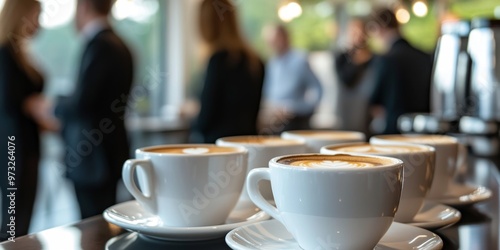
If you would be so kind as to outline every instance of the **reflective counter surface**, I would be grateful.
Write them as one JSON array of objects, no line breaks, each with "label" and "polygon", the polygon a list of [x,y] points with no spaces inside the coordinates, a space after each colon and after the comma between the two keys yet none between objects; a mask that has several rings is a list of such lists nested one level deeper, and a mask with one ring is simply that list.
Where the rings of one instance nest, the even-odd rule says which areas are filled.
[{"label": "reflective counter surface", "polygon": [[[60,249],[68,250],[75,249],[163,249],[229,249],[223,238],[208,241],[192,242],[169,242],[150,239],[135,233],[126,231],[105,221],[102,216],[96,216],[72,225],[54,228],[30,235],[17,238],[15,242],[6,242],[0,243],[0,249],[45,249],[49,250]],[[499,205],[500,175],[498,169],[498,159],[468,156],[468,167],[463,169],[457,176],[458,182],[484,186],[492,190],[492,196],[489,200],[473,205],[458,207],[462,214],[462,218],[456,225],[435,231],[442,239],[444,243],[444,249],[487,250],[499,249],[500,227],[499,219],[500,215]]]}]

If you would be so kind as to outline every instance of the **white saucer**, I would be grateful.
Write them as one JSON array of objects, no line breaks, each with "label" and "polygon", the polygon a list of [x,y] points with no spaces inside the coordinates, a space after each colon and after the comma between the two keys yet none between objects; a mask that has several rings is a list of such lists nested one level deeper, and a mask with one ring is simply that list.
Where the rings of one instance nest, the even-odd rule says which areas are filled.
[{"label": "white saucer", "polygon": [[[227,234],[225,239],[227,244],[233,249],[242,250],[266,249],[271,250],[278,249],[297,250],[301,249],[292,236],[280,222],[276,220],[269,220],[248,225],[234,229]],[[403,249],[425,250],[438,249],[442,249],[443,243],[440,237],[424,229],[412,226],[394,222],[375,248],[376,250]]]},{"label": "white saucer", "polygon": [[[233,211],[226,220],[226,224],[220,225],[197,227],[175,227],[163,226],[160,218],[144,210],[137,201],[129,201],[112,206],[105,210],[103,214],[104,218],[109,222],[128,230],[137,232],[146,236],[162,240],[179,241],[194,241],[212,239],[225,236],[224,235],[229,231],[235,228],[261,221],[269,219],[269,215],[262,211],[258,212],[254,212],[243,217],[239,211]],[[238,213],[238,217],[233,215]]]},{"label": "white saucer", "polygon": [[446,204],[452,206],[462,206],[469,205],[483,201],[487,200],[491,197],[492,193],[488,188],[481,186],[474,186],[466,184],[452,183],[449,188],[447,192],[440,198],[433,198],[429,200],[431,200],[440,203]]},{"label": "white saucer", "polygon": [[458,222],[461,218],[461,213],[457,210],[451,207],[442,204],[426,201],[423,205],[421,209],[418,214],[414,217],[413,221],[406,224],[423,228],[432,230],[450,226]]},{"label": "white saucer", "polygon": [[225,246],[228,248],[223,238],[216,239],[204,241],[194,241],[190,242],[182,241],[169,241],[159,240],[147,237],[135,232],[129,232],[113,237],[107,241],[104,250],[133,250],[156,249],[220,249]]}]

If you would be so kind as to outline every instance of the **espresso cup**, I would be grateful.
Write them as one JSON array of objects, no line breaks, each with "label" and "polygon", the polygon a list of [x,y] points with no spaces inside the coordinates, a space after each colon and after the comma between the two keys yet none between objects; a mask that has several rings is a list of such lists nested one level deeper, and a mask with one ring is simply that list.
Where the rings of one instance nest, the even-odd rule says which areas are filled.
[{"label": "espresso cup", "polygon": [[[267,167],[270,160],[275,157],[283,155],[296,154],[305,153],[306,148],[304,142],[300,140],[284,139],[278,136],[235,136],[233,137],[225,137],[217,140],[216,144],[222,146],[242,146],[246,148],[249,154],[248,159],[248,173],[251,169],[258,168]],[[269,181],[262,181],[259,185],[260,192],[266,200],[273,200],[273,197]],[[255,207],[249,197],[245,185],[239,200],[237,204],[243,208]]]},{"label": "espresso cup", "polygon": [[408,135],[404,134],[402,135],[385,135],[375,136],[370,139],[370,143],[374,144],[378,144],[409,143],[421,144],[431,146],[435,148],[435,153],[436,155],[434,176],[432,185],[426,198],[434,199],[438,199],[443,197],[447,193],[459,166],[458,162],[462,162],[461,158],[466,156],[465,147],[461,146],[456,138],[450,136],[442,135],[409,134]]},{"label": "espresso cup", "polygon": [[294,131],[286,131],[281,134],[281,137],[287,139],[294,139],[303,140],[306,144],[307,149],[306,150],[307,153],[319,153],[322,147],[324,146],[343,143],[358,142],[365,142],[366,138],[364,134],[360,132],[352,131],[346,131],[324,130],[296,130]]},{"label": "espresso cup", "polygon": [[[159,216],[164,226],[185,227],[206,226],[223,224],[236,203],[241,192],[246,175],[248,152],[244,147],[222,147],[211,144],[183,144],[179,145],[166,145],[136,149],[136,159],[125,161],[122,172],[125,186],[146,211]],[[135,181],[137,175],[139,186]]]},{"label": "espresso cup", "polygon": [[[260,208],[282,223],[304,249],[373,249],[391,225],[399,204],[402,187],[403,175],[403,163],[400,159],[376,156],[344,155],[300,154],[273,158],[269,163],[269,168],[252,169],[247,177],[247,187],[251,200]],[[259,192],[258,183],[262,180],[270,180],[275,201],[276,207],[267,202]]]},{"label": "espresso cup", "polygon": [[343,144],[326,146],[321,149],[321,153],[326,154],[345,154],[376,155],[397,158],[403,161],[404,165],[404,180],[402,193],[398,211],[395,216],[395,221],[406,223],[413,221],[414,216],[418,213],[422,206],[425,198],[431,186],[433,180],[435,156],[435,149],[429,146],[412,144],[405,144],[377,145],[366,143],[351,143],[349,144]]}]

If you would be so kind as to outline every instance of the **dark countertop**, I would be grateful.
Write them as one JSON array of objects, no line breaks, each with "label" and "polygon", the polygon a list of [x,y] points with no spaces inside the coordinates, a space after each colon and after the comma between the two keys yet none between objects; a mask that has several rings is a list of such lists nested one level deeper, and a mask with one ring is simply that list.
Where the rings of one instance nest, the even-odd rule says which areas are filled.
[{"label": "dark countertop", "polygon": [[[208,241],[196,242],[169,242],[150,239],[124,230],[105,221],[102,216],[96,216],[71,225],[53,228],[34,234],[18,238],[13,242],[6,242],[0,243],[0,249],[35,249],[42,249],[53,250],[62,249],[66,250],[79,249],[91,250],[98,249],[206,249],[229,249],[222,238]],[[492,196],[489,200],[470,206],[458,207],[462,214],[462,219],[456,224],[448,228],[435,231],[444,241],[444,249],[478,249],[482,250],[499,249],[500,227],[499,218],[500,213],[499,206],[500,176],[495,159],[481,158],[470,156],[468,160],[468,167],[457,176],[458,182],[484,186],[492,190]]]}]

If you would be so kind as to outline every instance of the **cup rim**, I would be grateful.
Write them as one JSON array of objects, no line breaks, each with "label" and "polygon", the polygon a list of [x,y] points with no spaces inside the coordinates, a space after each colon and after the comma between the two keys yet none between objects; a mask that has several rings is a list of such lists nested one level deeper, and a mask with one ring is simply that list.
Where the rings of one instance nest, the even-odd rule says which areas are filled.
[{"label": "cup rim", "polygon": [[[305,146],[305,140],[286,138],[282,138],[281,136],[269,135],[270,136],[264,135],[243,135],[241,136],[232,136],[224,137],[217,139],[216,144],[217,145],[225,146],[226,145],[244,146],[261,147],[277,147],[298,146]],[[244,143],[232,141],[228,141],[228,139],[239,139],[242,138],[271,138],[278,139],[286,141],[291,142],[290,144],[271,144],[251,143]],[[223,145],[219,144],[221,143],[225,144]]]},{"label": "cup rim", "polygon": [[[356,154],[380,156],[399,156],[406,155],[410,153],[435,153],[435,147],[423,144],[407,143],[401,143],[397,142],[384,144],[376,144],[369,142],[355,142],[353,143],[349,143],[333,144],[322,147],[320,151],[321,154]],[[370,153],[364,152],[349,152],[339,151],[335,149],[330,148],[338,148],[350,146],[356,146],[358,145],[365,145],[382,146],[380,147],[389,146],[409,146],[422,149],[421,150],[412,152],[368,152]]]},{"label": "cup rim", "polygon": [[[286,155],[275,157],[269,161],[269,168],[277,168],[290,170],[303,171],[310,171],[333,172],[355,172],[364,171],[374,172],[396,168],[403,167],[404,162],[401,160],[393,157],[389,157],[376,155],[370,155],[348,154],[343,153],[341,154],[332,154],[310,153],[303,154],[298,154]],[[393,163],[385,165],[376,167],[358,168],[327,168],[329,167],[321,168],[315,168],[294,166],[278,163],[278,160],[285,158],[299,156],[311,157],[320,156],[335,156],[333,155],[346,156],[356,157],[375,158],[379,159],[388,160]]]},{"label": "cup rim", "polygon": [[[136,155],[138,153],[150,155],[156,155],[164,157],[187,157],[191,158],[196,157],[203,157],[218,156],[231,155],[242,154],[240,153],[248,154],[248,150],[242,146],[220,146],[215,144],[205,143],[200,144],[168,144],[152,146],[144,147],[135,150]],[[164,148],[188,147],[192,148],[199,147],[208,147],[221,147],[237,149],[236,151],[232,152],[220,152],[205,154],[192,154],[170,153],[149,152],[146,150],[150,150]]]},{"label": "cup rim", "polygon": [[[380,135],[372,136],[369,141],[371,143],[377,141],[377,140],[386,142],[397,143],[401,143],[416,144],[433,146],[446,145],[452,145],[459,144],[459,142],[457,138],[447,135],[422,134],[389,134],[387,135]],[[453,141],[454,142],[442,142],[432,143],[420,142],[408,141],[396,140],[392,140],[387,137],[393,137],[395,136],[410,137],[414,137],[414,138],[422,136],[434,136],[447,138]]]}]

